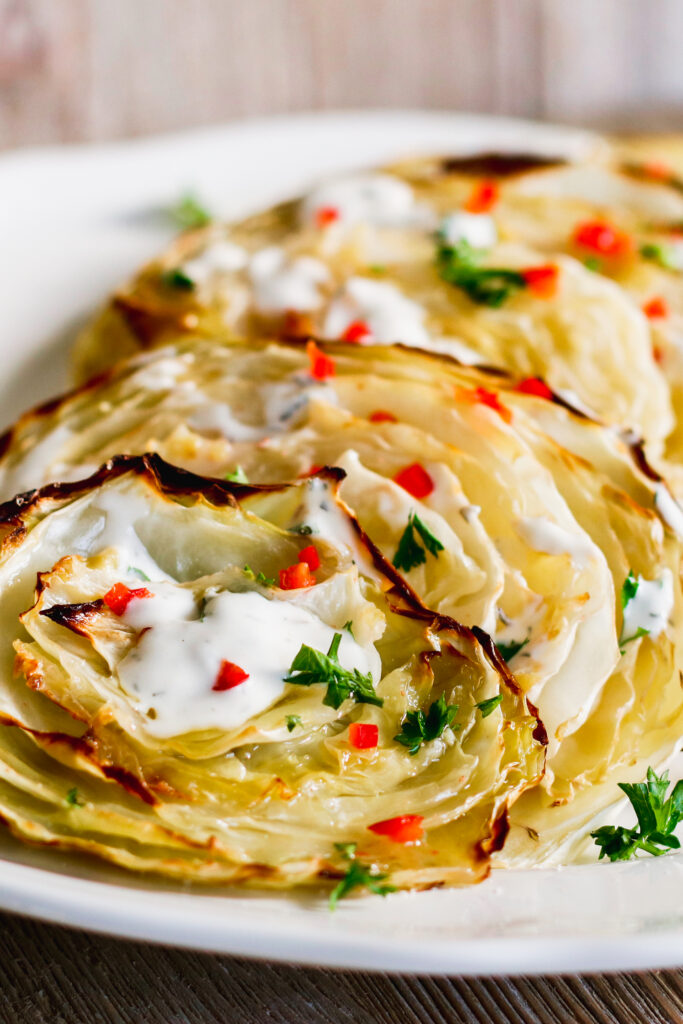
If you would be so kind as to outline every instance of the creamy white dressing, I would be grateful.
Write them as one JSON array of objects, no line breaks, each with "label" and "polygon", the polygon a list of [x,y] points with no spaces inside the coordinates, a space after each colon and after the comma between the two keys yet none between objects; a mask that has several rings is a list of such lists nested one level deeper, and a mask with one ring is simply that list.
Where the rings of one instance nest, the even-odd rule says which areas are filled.
[{"label": "creamy white dressing", "polygon": [[516,526],[519,533],[522,537],[534,550],[551,555],[568,555],[578,567],[583,568],[596,554],[593,543],[587,536],[571,532],[543,517],[526,517],[518,520]]},{"label": "creamy white dressing", "polygon": [[636,593],[626,605],[623,612],[623,622],[621,643],[636,636],[639,629],[646,630],[654,640],[666,629],[673,609],[674,598],[673,579],[671,571],[666,568],[658,579],[648,580],[639,575],[637,579],[638,585]]},{"label": "creamy white dressing", "polygon": [[330,281],[329,269],[321,262],[311,257],[289,258],[283,248],[276,246],[269,246],[256,253],[249,263],[249,275],[253,288],[253,302],[256,309],[263,314],[276,314],[288,311],[307,311],[316,309],[322,304],[321,286]]},{"label": "creamy white dressing", "polygon": [[282,430],[291,426],[300,419],[311,401],[323,401],[331,405],[338,406],[338,397],[334,389],[328,385],[315,383],[308,374],[296,374],[286,380],[265,384],[261,389],[264,416],[271,433],[275,430]]},{"label": "creamy white dressing", "polygon": [[488,249],[494,246],[498,240],[498,236],[495,222],[490,215],[470,213],[464,210],[460,210],[445,217],[440,225],[440,234],[443,240],[449,245],[455,245],[463,240],[476,249]]},{"label": "creamy white dressing", "polygon": [[683,510],[680,505],[673,497],[665,483],[661,482],[656,484],[654,502],[656,510],[664,521],[679,537],[683,538]]},{"label": "creamy white dressing", "polygon": [[399,227],[424,220],[426,211],[415,203],[413,190],[404,181],[387,174],[366,174],[331,180],[322,184],[311,192],[302,205],[302,218],[305,223],[315,223],[319,210],[333,209],[337,215],[334,224],[340,223],[349,226],[364,222],[383,227]]},{"label": "creamy white dressing", "polygon": [[241,246],[226,240],[219,240],[211,243],[196,256],[184,262],[181,267],[184,273],[197,284],[203,284],[215,274],[236,272],[245,268],[249,258],[247,251]]},{"label": "creamy white dressing", "polygon": [[369,327],[371,334],[367,342],[375,344],[386,344],[403,343],[407,345],[422,347],[428,344],[429,336],[424,326],[426,312],[422,306],[407,297],[393,284],[355,276],[348,279],[337,297],[329,303],[323,326],[323,335],[330,339],[339,339],[353,322],[362,321]]},{"label": "creamy white dressing", "polygon": [[114,549],[118,569],[121,575],[129,574],[129,567],[136,567],[153,581],[173,580],[171,576],[164,571],[151,556],[135,530],[135,522],[146,518],[150,511],[148,504],[140,497],[130,492],[121,493],[112,489],[102,488],[92,506],[93,512],[98,515],[91,529],[83,532],[80,543],[84,552],[91,555],[94,550]]},{"label": "creamy white dressing", "polygon": [[[157,589],[155,597],[131,602],[125,616],[135,616],[135,628],[145,629],[134,648],[122,660],[118,669],[120,684],[147,716],[146,731],[162,739],[198,730],[227,730],[239,727],[277,701],[289,686],[283,680],[302,644],[327,652],[336,631],[309,610],[287,600],[269,599],[256,592],[237,593],[223,592],[207,601],[200,621],[195,607],[188,609],[168,592]],[[373,644],[362,648],[348,632],[343,630],[338,656],[343,667],[371,673],[374,681],[379,681],[382,665]],[[224,659],[240,667],[250,677],[230,689],[218,692],[212,689]]]},{"label": "creamy white dressing", "polygon": [[[342,551],[348,551],[355,559],[359,546],[358,538],[346,514],[338,505],[327,482],[315,477],[308,480],[302,491],[302,501],[296,513],[294,526],[302,525],[310,528],[313,535],[321,537]],[[348,458],[347,464],[352,463],[356,452],[345,453],[336,463],[345,469],[343,462]]]}]

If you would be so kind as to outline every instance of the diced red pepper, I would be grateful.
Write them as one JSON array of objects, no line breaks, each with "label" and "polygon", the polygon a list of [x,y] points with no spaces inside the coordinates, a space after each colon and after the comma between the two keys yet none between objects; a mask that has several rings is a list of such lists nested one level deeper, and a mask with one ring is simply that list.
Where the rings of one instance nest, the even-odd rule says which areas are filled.
[{"label": "diced red pepper", "polygon": [[573,236],[574,243],[578,246],[604,256],[619,257],[628,255],[634,251],[634,243],[632,237],[627,233],[605,221],[595,220],[580,223],[575,229]]},{"label": "diced red pepper", "polygon": [[320,558],[317,550],[314,545],[310,545],[300,550],[298,558],[299,562],[306,563],[312,572],[318,569],[320,565]]},{"label": "diced red pepper", "polygon": [[365,339],[371,337],[372,332],[368,324],[365,321],[357,320],[350,323],[342,335],[342,340],[351,343],[360,343]]},{"label": "diced red pepper", "polygon": [[492,409],[499,414],[504,421],[508,423],[512,422],[512,412],[502,403],[498,394],[483,387],[479,386],[472,389],[460,388],[456,388],[456,397],[461,400],[467,401],[476,404],[482,404]]},{"label": "diced red pepper", "polygon": [[249,674],[239,666],[227,660],[223,660],[211,690],[221,692],[231,689],[239,685],[249,678]]},{"label": "diced red pepper", "polygon": [[308,469],[298,474],[298,479],[302,479],[307,478],[316,474],[323,468],[322,465],[316,464],[312,464]]},{"label": "diced red pepper", "polygon": [[311,572],[309,565],[302,561],[279,571],[279,578],[280,588],[284,590],[289,590],[305,588],[315,585],[316,581]]},{"label": "diced red pepper", "polygon": [[669,309],[664,297],[656,296],[645,303],[642,308],[647,317],[651,319],[657,319],[666,318],[669,314]]},{"label": "diced red pepper", "polygon": [[542,379],[534,377],[530,377],[524,379],[517,384],[515,390],[524,394],[528,394],[547,399],[552,401],[553,395],[551,390],[548,386]]},{"label": "diced red pepper", "polygon": [[335,364],[334,359],[323,353],[314,341],[310,340],[307,344],[306,349],[310,364],[310,375],[317,380],[322,380],[335,375]]},{"label": "diced red pepper", "polygon": [[350,744],[357,749],[371,749],[377,747],[378,743],[378,725],[367,723],[351,723],[348,731]]},{"label": "diced red pepper", "polygon": [[476,214],[487,213],[495,206],[499,199],[499,190],[497,185],[494,181],[486,180],[477,184],[464,204],[464,209],[468,212]]},{"label": "diced red pepper", "polygon": [[413,814],[406,814],[382,821],[369,826],[369,830],[378,835],[384,836],[395,842],[402,843],[408,843],[420,840],[424,833],[423,824],[424,816]]},{"label": "diced red pepper", "polygon": [[124,614],[130,601],[134,599],[148,598],[152,597],[151,592],[146,588],[129,589],[124,583],[115,583],[103,597],[104,602],[115,614],[120,616]]},{"label": "diced red pepper", "polygon": [[322,206],[316,211],[315,218],[317,227],[322,229],[337,221],[340,217],[340,213],[339,209],[333,206]]},{"label": "diced red pepper", "polygon": [[369,421],[374,423],[389,422],[397,422],[396,417],[390,412],[383,410],[376,410],[370,414]]},{"label": "diced red pepper", "polygon": [[657,180],[666,181],[674,177],[674,173],[671,166],[662,161],[653,160],[647,162],[642,165],[642,169],[646,176]]},{"label": "diced red pepper", "polygon": [[434,484],[430,476],[421,464],[417,463],[413,463],[399,471],[394,477],[394,481],[416,498],[420,499],[428,496],[434,489]]},{"label": "diced red pepper", "polygon": [[530,268],[521,271],[528,288],[535,296],[546,299],[554,296],[557,292],[559,277],[559,269],[557,265],[553,264],[549,264]]}]

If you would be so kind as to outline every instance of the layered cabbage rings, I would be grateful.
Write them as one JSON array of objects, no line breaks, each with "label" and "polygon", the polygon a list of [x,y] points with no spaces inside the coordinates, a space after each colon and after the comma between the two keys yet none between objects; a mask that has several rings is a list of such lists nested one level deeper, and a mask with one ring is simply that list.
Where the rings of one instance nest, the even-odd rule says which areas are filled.
[{"label": "layered cabbage rings", "polygon": [[644,437],[651,460],[667,459],[673,485],[683,487],[683,291],[681,277],[683,270],[683,186],[662,163],[625,161],[604,145],[580,163],[508,153],[445,159],[414,159],[379,172],[361,173],[320,185],[306,196],[231,226],[212,224],[186,234],[117,293],[81,337],[76,350],[76,371],[82,381],[121,357],[189,334],[237,339],[314,337],[354,344],[405,345],[449,354],[464,362],[497,366],[523,378],[542,378],[571,401],[611,424],[628,427]]},{"label": "layered cabbage rings", "polygon": [[2,783],[0,811],[20,836],[95,851],[120,864],[193,878],[246,880],[285,885],[344,874],[352,854],[396,888],[481,879],[492,864],[533,865],[578,859],[590,848],[589,829],[620,796],[616,783],[643,779],[647,766],[664,764],[683,735],[681,560],[683,513],[638,446],[544,389],[521,387],[515,379],[405,348],[289,341],[228,345],[192,337],[122,364],[90,385],[21,419],[5,438],[0,478],[3,496],[25,492],[1,508],[6,534],[0,560],[0,620],[7,629],[2,712]]}]

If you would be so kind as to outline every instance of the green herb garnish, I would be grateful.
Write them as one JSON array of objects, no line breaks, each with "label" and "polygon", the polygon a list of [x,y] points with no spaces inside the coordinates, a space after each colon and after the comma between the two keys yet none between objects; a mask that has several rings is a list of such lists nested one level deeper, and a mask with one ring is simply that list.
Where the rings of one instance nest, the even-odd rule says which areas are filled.
[{"label": "green herb garnish", "polygon": [[672,270],[678,269],[676,262],[674,250],[669,246],[659,243],[645,243],[639,249],[640,254],[643,258],[653,262],[665,269]]},{"label": "green herb garnish", "polygon": [[499,641],[494,642],[496,647],[506,664],[529,643],[529,638],[524,639],[526,640],[520,642],[512,641],[510,643],[506,643]]},{"label": "green herb garnish", "polygon": [[401,723],[402,732],[393,737],[397,742],[407,747],[412,756],[417,754],[423,742],[429,742],[441,736],[446,727],[450,726],[452,721],[458,710],[459,705],[446,705],[445,696],[441,695],[438,700],[432,703],[427,713],[421,710],[408,712]]},{"label": "green herb garnish", "polygon": [[312,535],[314,531],[312,527],[306,524],[301,523],[290,527],[290,531],[304,536]]},{"label": "green herb garnish", "polygon": [[141,580],[145,582],[150,582],[150,577],[146,574],[140,569],[136,567],[132,566],[127,566],[127,573],[137,576]]},{"label": "green herb garnish", "polygon": [[599,860],[606,856],[612,861],[631,859],[640,850],[657,857],[672,849],[680,849],[680,840],[673,835],[674,828],[683,820],[683,780],[677,782],[667,799],[666,795],[669,784],[669,772],[665,771],[659,778],[652,768],[648,768],[646,783],[618,784],[620,789],[625,793],[633,807],[639,826],[631,829],[620,826],[604,826],[590,833],[600,851]]},{"label": "green herb garnish", "polygon": [[597,273],[601,271],[602,267],[602,261],[598,257],[590,256],[585,258],[583,262],[585,267],[590,270]]},{"label": "green herb garnish", "polygon": [[411,513],[406,527],[400,539],[398,547],[393,559],[393,565],[400,570],[409,571],[413,568],[426,562],[425,550],[436,557],[440,551],[444,550],[444,546],[422,521],[416,513]]},{"label": "green herb garnish", "polygon": [[[627,606],[636,596],[640,584],[639,580],[630,569],[628,574],[622,585],[621,592],[621,607],[625,610]],[[649,630],[644,627],[638,627],[635,634],[629,637],[620,637],[619,642],[620,653],[624,655],[624,649],[625,645],[631,642],[649,634]]]},{"label": "green herb garnish", "polygon": [[84,803],[79,799],[77,787],[72,787],[68,792],[65,799],[67,804],[72,807],[79,807],[84,806]]},{"label": "green herb garnish", "polygon": [[246,565],[243,568],[243,572],[252,579],[263,586],[268,587],[275,586],[275,579],[266,577],[264,573],[260,571],[258,572],[254,571],[250,566]]},{"label": "green herb garnish", "polygon": [[451,246],[442,239],[438,243],[436,264],[439,275],[443,280],[463,290],[473,302],[495,308],[499,307],[514,293],[527,287],[526,279],[520,272],[504,268],[481,267],[480,262],[484,255],[482,251],[474,249],[465,239]]},{"label": "green herb garnish", "polygon": [[343,629],[345,630],[355,639],[353,631],[353,627],[352,620],[349,620],[344,624]]},{"label": "green herb garnish", "polygon": [[205,226],[212,222],[212,217],[207,210],[192,193],[185,193],[169,210],[169,215],[178,226],[184,229],[196,228]]},{"label": "green herb garnish", "polygon": [[285,720],[287,729],[290,734],[297,726],[302,727],[303,725],[300,715],[287,715]]},{"label": "green herb garnish", "polygon": [[162,284],[167,287],[172,289],[186,291],[191,291],[195,289],[195,281],[179,267],[175,267],[162,272],[161,277]]},{"label": "green herb garnish", "polygon": [[503,697],[501,693],[495,696],[477,703],[476,706],[480,711],[483,719],[487,717],[502,703]]},{"label": "green herb garnish", "polygon": [[240,484],[248,484],[249,482],[248,478],[241,465],[237,465],[233,471],[225,475],[224,479],[228,482],[232,482]]},{"label": "green herb garnish", "polygon": [[376,872],[372,867],[364,864],[356,859],[357,843],[335,843],[335,847],[349,864],[344,876],[332,892],[329,898],[329,904],[330,910],[334,910],[339,900],[345,897],[355,888],[364,887],[375,894],[383,896],[396,891],[396,887],[381,884],[388,876],[383,873]]},{"label": "green herb garnish", "polygon": [[327,684],[327,691],[322,703],[337,710],[346,699],[352,697],[356,702],[370,704],[381,707],[385,701],[376,694],[370,673],[364,674],[357,669],[347,670],[340,664],[337,654],[342,637],[342,633],[335,633],[327,653],[323,653],[303,644],[294,659],[284,681],[294,684],[309,686],[316,684]]}]

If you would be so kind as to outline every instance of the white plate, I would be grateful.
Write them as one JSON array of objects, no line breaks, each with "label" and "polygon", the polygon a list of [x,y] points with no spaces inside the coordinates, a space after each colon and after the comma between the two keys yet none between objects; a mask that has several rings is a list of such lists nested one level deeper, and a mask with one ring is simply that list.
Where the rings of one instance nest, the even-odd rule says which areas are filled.
[{"label": "white plate", "polygon": [[[475,974],[566,972],[674,966],[683,963],[683,854],[636,862],[497,874],[476,888],[347,901],[331,915],[322,896],[285,896],[175,887],[131,876],[86,859],[24,847],[0,835],[0,905],[6,909],[113,934],[223,952],[337,966],[420,972]],[[0,400],[4,422],[66,385],[66,356],[73,327],[114,285],[172,236],[158,211],[190,186],[216,211],[231,217],[293,194],[327,172],[423,151],[463,151],[490,148],[581,153],[595,142],[582,132],[520,122],[445,114],[365,112],[263,120],[162,138],[106,146],[32,150],[0,158],[1,232],[4,258],[0,284],[2,378]]]}]

